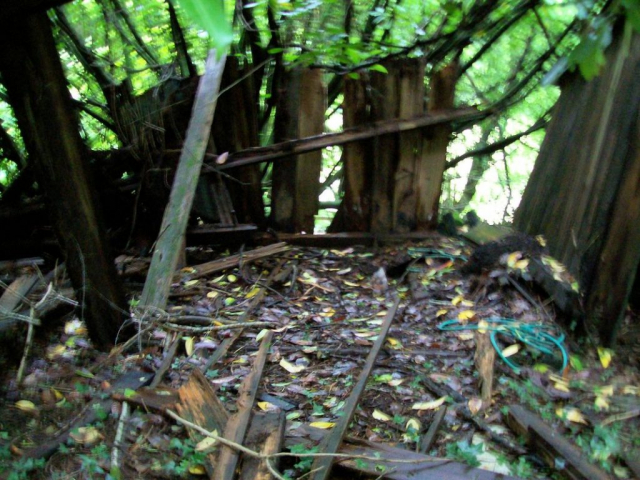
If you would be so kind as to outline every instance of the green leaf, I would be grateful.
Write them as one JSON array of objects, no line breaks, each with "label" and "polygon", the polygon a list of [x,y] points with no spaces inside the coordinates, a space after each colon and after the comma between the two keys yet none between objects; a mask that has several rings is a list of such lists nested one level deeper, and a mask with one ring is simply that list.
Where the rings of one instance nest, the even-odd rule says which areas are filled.
[{"label": "green leaf", "polygon": [[384,66],[379,64],[375,64],[370,67],[370,70],[375,71],[386,74],[388,73],[388,71]]},{"label": "green leaf", "polygon": [[178,0],[179,4],[190,19],[208,33],[213,45],[217,52],[218,58],[223,54],[227,52],[233,39],[233,34],[231,26],[225,15],[223,0]]}]

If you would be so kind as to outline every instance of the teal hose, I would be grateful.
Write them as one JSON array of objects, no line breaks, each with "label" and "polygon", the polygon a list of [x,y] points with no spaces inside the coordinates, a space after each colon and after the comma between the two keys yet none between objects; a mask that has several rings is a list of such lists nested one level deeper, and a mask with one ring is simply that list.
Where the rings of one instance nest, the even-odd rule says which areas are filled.
[{"label": "teal hose", "polygon": [[[562,357],[561,373],[567,367],[569,358],[564,343],[564,334],[554,335],[555,328],[541,323],[523,323],[512,319],[498,318],[483,319],[489,324],[485,329],[490,332],[490,337],[492,344],[500,358],[516,373],[520,373],[520,368],[505,356],[497,341],[498,334],[506,335],[528,346],[548,355],[553,355],[554,350],[559,350]],[[478,324],[471,324],[463,325],[456,319],[443,321],[437,328],[443,331],[479,330]]]}]

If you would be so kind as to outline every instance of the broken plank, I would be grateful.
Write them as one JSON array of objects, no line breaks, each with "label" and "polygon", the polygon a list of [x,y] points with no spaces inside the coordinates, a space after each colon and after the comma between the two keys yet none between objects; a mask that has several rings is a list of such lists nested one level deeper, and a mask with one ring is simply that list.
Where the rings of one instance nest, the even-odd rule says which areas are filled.
[{"label": "broken plank", "polygon": [[181,248],[198,181],[200,171],[208,143],[225,63],[227,55],[222,55],[219,60],[215,50],[211,50],[208,55],[204,74],[200,80],[188,129],[163,220],[140,302],[140,307],[155,307],[161,309],[165,308],[173,276],[166,273],[175,271],[179,260]]},{"label": "broken plank", "polygon": [[450,123],[454,121],[465,121],[484,118],[490,113],[486,110],[481,112],[474,108],[462,108],[423,115],[408,119],[390,119],[346,129],[341,132],[317,135],[279,143],[263,147],[256,147],[236,152],[230,154],[225,164],[215,166],[219,171],[268,161],[314,151],[334,145],[341,145],[386,134],[390,134]]},{"label": "broken plank", "polygon": [[127,396],[121,393],[115,393],[111,395],[112,399],[119,402],[126,402],[140,407],[146,410],[152,410],[160,413],[164,413],[168,410],[174,410],[180,398],[177,390],[166,388],[156,388],[142,387],[133,395]]},{"label": "broken plank", "polygon": [[[224,430],[224,438],[238,444],[242,444],[249,426],[249,422],[261,379],[263,370],[273,335],[273,331],[268,331],[262,340],[260,348],[255,358],[251,371],[242,384],[237,401],[238,409],[237,413],[230,417]],[[239,460],[239,453],[224,444],[220,449],[214,475],[215,480],[232,480]]]},{"label": "broken plank", "polygon": [[[336,423],[332,430],[325,438],[321,444],[319,451],[326,454],[332,454],[337,452],[348,427],[355,413],[356,408],[363,393],[369,376],[375,364],[375,361],[386,339],[387,335],[400,303],[399,297],[389,310],[385,319],[381,326],[376,340],[370,351],[365,364],[353,389],[342,411],[342,415]],[[334,459],[330,456],[325,457],[318,457],[314,462],[311,469],[314,474],[310,477],[314,480],[328,480]]]},{"label": "broken plank", "polygon": [[[573,480],[612,480],[610,476],[598,467],[588,462],[586,454],[574,444],[559,434],[556,430],[545,423],[536,415],[519,405],[512,405],[508,407],[509,412],[506,421],[510,428],[523,437],[535,452],[539,454],[548,466],[557,470],[565,478]],[[559,470],[558,465],[565,465]]]},{"label": "broken plank", "polygon": [[45,262],[43,258],[37,257],[31,257],[33,258],[28,258],[12,260],[4,260],[0,261],[0,271],[11,270],[23,267],[30,266],[36,266],[43,265]]},{"label": "broken plank", "polygon": [[[280,452],[284,443],[285,421],[285,413],[281,410],[277,412],[259,413],[254,415],[250,425],[245,444],[246,447],[263,455],[272,455]],[[245,457],[242,464],[242,469],[238,480],[273,480],[274,476],[269,471],[264,462],[257,458],[253,457]],[[278,467],[278,463],[275,459],[271,460],[271,464],[276,470]]]},{"label": "broken plank", "polygon": [[[224,406],[218,398],[209,382],[199,370],[194,370],[189,379],[178,391],[180,402],[175,406],[179,415],[186,420],[199,426],[211,432],[220,432],[225,429],[229,416]],[[216,459],[216,453],[211,453],[206,456],[205,467],[210,477],[213,478]],[[188,428],[189,437],[197,443],[201,441],[204,437],[192,429]]]},{"label": "broken plank", "polygon": [[152,381],[151,382],[150,387],[153,388],[157,387],[170,367],[177,352],[178,347],[183,337],[178,336],[172,343],[169,347],[160,366],[156,372]]},{"label": "broken plank", "polygon": [[[191,279],[195,279],[220,271],[237,266],[243,263],[252,262],[259,259],[269,257],[289,250],[291,247],[284,242],[269,245],[239,254],[233,255],[220,259],[193,266],[187,268],[188,271],[187,276]],[[178,278],[181,274],[176,275]]]},{"label": "broken plank", "polygon": [[420,453],[426,454],[430,450],[433,445],[435,441],[436,436],[446,414],[447,406],[443,405],[436,412],[427,432],[423,437],[420,444]]},{"label": "broken plank", "polygon": [[[70,437],[71,431],[75,429],[92,423],[98,420],[99,412],[109,412],[113,401],[109,396],[105,399],[93,399],[85,408],[83,412],[60,433],[53,439],[46,443],[33,448],[25,452],[23,458],[48,458],[55,453],[62,444],[67,442]],[[115,392],[117,390],[122,391],[126,389],[131,390],[135,390],[147,384],[151,380],[152,374],[138,371],[129,371],[114,381],[111,387],[107,393]]]},{"label": "broken plank", "polygon": [[9,285],[0,298],[0,321],[10,316],[8,315],[17,308],[37,283],[39,279],[38,275],[34,274],[27,274],[19,277]]},{"label": "broken plank", "polygon": [[[519,480],[515,477],[491,472],[453,461],[449,459],[437,458],[375,442],[346,437],[338,452],[339,454],[353,456],[362,455],[373,460],[355,459],[339,459],[334,467],[336,477],[340,474],[339,478],[369,478],[391,480],[465,480],[469,479],[480,480]],[[289,430],[285,439],[285,445],[288,449],[295,445],[304,444],[309,448],[322,441],[328,434],[326,430],[315,428],[308,425],[304,425],[293,430]]]}]

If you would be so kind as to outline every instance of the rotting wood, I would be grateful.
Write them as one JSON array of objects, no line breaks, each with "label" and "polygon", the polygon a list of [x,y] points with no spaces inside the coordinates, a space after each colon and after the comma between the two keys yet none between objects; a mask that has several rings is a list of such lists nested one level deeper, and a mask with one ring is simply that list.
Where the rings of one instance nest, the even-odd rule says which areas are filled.
[{"label": "rotting wood", "polygon": [[[571,480],[611,480],[612,477],[598,467],[588,462],[583,452],[574,444],[560,435],[557,431],[546,424],[536,415],[519,405],[512,405],[508,407],[509,412],[506,421],[510,428],[523,437],[535,452],[539,454],[548,466],[557,470],[560,475]],[[560,464],[565,466],[559,469]]]},{"label": "rotting wood", "polygon": [[133,395],[127,396],[121,393],[115,393],[111,395],[112,399],[119,402],[126,402],[140,407],[146,410],[152,410],[160,413],[164,413],[168,410],[174,410],[177,404],[180,400],[178,390],[165,388],[157,388],[151,389],[147,387],[142,387]]},{"label": "rotting wood", "polygon": [[0,297],[0,322],[1,322],[8,318],[10,313],[14,311],[23,301],[25,298],[37,283],[39,278],[36,274],[26,274],[13,281],[6,289]]},{"label": "rotting wood", "polygon": [[[245,442],[246,447],[263,455],[272,455],[280,452],[284,442],[285,424],[286,424],[284,411],[276,411],[278,412],[258,413],[253,416],[247,435]],[[264,463],[257,458],[253,457],[244,457],[242,464],[242,469],[238,480],[273,480],[273,476]],[[278,467],[277,458],[270,461],[272,465],[276,470]]]},{"label": "rotting wood", "polygon": [[[251,372],[244,380],[240,389],[237,402],[238,408],[237,413],[230,417],[225,427],[223,437],[233,442],[242,444],[248,429],[250,419],[268,352],[273,336],[273,331],[268,331],[264,337],[257,355],[252,366]],[[221,446],[213,478],[217,480],[232,480],[240,457],[239,453],[227,446]]]},{"label": "rotting wood", "polygon": [[[199,370],[194,370],[189,379],[178,391],[180,402],[175,406],[179,415],[186,420],[202,427],[209,431],[223,432],[229,417],[227,412],[215,393],[209,382]],[[206,456],[207,461],[205,466],[210,478],[214,478],[214,471],[217,457],[215,453],[211,453]],[[192,429],[188,429],[188,433],[191,439],[197,443],[203,439],[202,435]]]},{"label": "rotting wood", "polygon": [[[289,244],[308,247],[329,248],[344,248],[356,245],[371,246],[383,244],[387,244],[400,243],[408,241],[420,241],[433,238],[437,235],[435,232],[414,232],[397,234],[389,233],[382,233],[378,234],[365,232],[346,232],[344,233],[320,234],[292,234],[282,233],[277,235],[277,241],[283,241]],[[274,241],[274,236],[267,234],[260,236],[256,236],[256,241],[260,243],[270,243]]]},{"label": "rotting wood", "polygon": [[378,136],[423,128],[455,121],[469,121],[484,118],[490,114],[489,110],[479,111],[475,108],[463,108],[450,111],[440,112],[406,120],[392,119],[344,130],[344,132],[319,135],[280,143],[264,147],[257,147],[230,154],[226,163],[215,168],[222,170],[269,161],[294,155],[305,153],[335,145],[342,145],[346,143],[359,141]]},{"label": "rotting wood", "polygon": [[[75,429],[92,423],[98,420],[99,412],[107,412],[111,411],[112,399],[108,397],[105,399],[95,399],[88,403],[81,414],[67,426],[54,438],[46,443],[33,448],[24,453],[23,458],[48,458],[56,452],[60,446],[66,442],[70,437],[71,431]],[[107,393],[113,392],[117,390],[121,391],[126,389],[135,390],[145,385],[151,380],[152,374],[138,371],[129,371],[121,376],[114,382]]]},{"label": "rotting wood", "polygon": [[426,433],[421,440],[420,445],[420,453],[426,454],[431,448],[435,442],[436,436],[443,421],[448,407],[444,405],[439,408],[435,414],[433,419]]},{"label": "rotting wood", "polygon": [[[284,242],[269,245],[239,254],[233,255],[220,259],[189,267],[188,266],[186,275],[191,279],[200,278],[216,272],[224,270],[257,260],[279,254],[288,251],[291,247]],[[185,273],[177,273],[176,277],[183,275]]]},{"label": "rotting wood", "polygon": [[[245,323],[247,319],[261,302],[267,289],[275,278],[278,277],[285,262],[281,261],[273,270],[263,285],[260,286],[258,292],[251,300],[250,304],[239,318],[237,323]],[[227,352],[230,347],[243,333],[245,329],[237,329],[233,336],[225,339],[218,347],[207,361],[202,370],[204,372],[208,371],[208,369],[226,355]]]},{"label": "rotting wood", "polygon": [[181,341],[181,336],[178,336],[170,345],[166,352],[163,360],[156,372],[153,379],[150,384],[150,388],[154,388],[158,386],[162,380],[164,376],[169,369],[177,352],[178,347]]},{"label": "rotting wood", "polygon": [[166,273],[175,271],[180,255],[180,249],[191,209],[202,163],[207,146],[226,57],[217,58],[216,52],[212,49],[208,56],[204,74],[200,81],[192,114],[168,203],[141,298],[140,307],[156,307],[161,309],[165,307],[173,277]]},{"label": "rotting wood", "polygon": [[[385,341],[392,322],[396,314],[401,300],[398,297],[388,312],[386,317],[381,326],[376,340],[369,353],[364,366],[342,411],[342,415],[320,445],[319,451],[328,454],[336,453],[339,449],[340,445],[352,419],[360,399],[364,391],[369,376],[374,367],[376,358],[380,351]],[[318,457],[314,462],[310,471],[315,472],[310,478],[313,480],[327,480],[329,477],[334,459],[330,456],[325,457]]]},{"label": "rotting wood", "polygon": [[[338,454],[355,456],[360,455],[371,458],[376,460],[348,459],[337,460],[334,469],[339,478],[363,478],[397,480],[465,480],[469,479],[484,480],[517,480],[517,477],[498,474],[489,471],[476,468],[447,459],[431,457],[415,452],[383,444],[350,437],[346,437],[339,450]],[[311,447],[324,439],[328,435],[327,431],[304,425],[293,431],[289,430],[285,440],[285,446],[289,448],[301,443]],[[402,462],[391,462],[396,459]]]},{"label": "rotting wood", "polygon": [[32,266],[39,266],[44,264],[45,260],[37,256],[32,258],[28,258],[12,260],[6,260],[0,261],[0,271],[11,270],[23,267]]},{"label": "rotting wood", "polygon": [[474,358],[477,372],[479,373],[480,391],[482,402],[482,409],[490,408],[491,404],[493,386],[495,356],[495,350],[491,342],[489,333],[486,331],[475,331],[475,337],[476,349]]}]

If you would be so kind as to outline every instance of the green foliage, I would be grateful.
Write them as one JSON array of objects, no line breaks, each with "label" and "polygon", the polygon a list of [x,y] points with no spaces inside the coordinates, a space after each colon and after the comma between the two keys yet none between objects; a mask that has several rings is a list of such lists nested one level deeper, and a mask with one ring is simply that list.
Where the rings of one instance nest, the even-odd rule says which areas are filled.
[{"label": "green foliage", "polygon": [[209,35],[214,47],[217,51],[218,57],[227,52],[233,39],[233,33],[231,27],[225,15],[223,0],[177,0],[192,21],[204,29]]},{"label": "green foliage", "polygon": [[478,467],[480,464],[476,457],[482,453],[482,444],[472,445],[467,441],[450,442],[446,447],[446,454],[448,458],[467,464],[473,467]]}]

